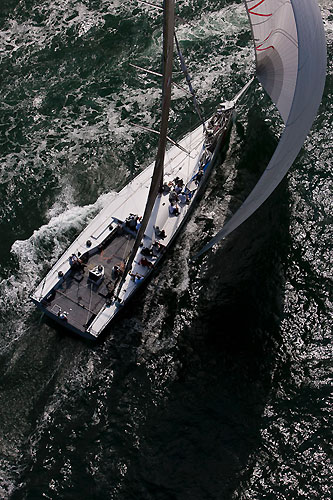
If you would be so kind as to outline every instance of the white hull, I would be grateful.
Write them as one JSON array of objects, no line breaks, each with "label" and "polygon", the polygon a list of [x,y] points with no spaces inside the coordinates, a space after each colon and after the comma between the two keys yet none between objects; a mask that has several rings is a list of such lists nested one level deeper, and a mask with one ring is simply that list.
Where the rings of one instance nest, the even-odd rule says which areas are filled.
[{"label": "white hull", "polygon": [[[120,221],[124,222],[130,214],[136,214],[142,217],[147,199],[154,163],[152,163],[120,191],[112,202],[100,212],[75,240],[58,261],[39,285],[32,297],[33,301],[48,315],[64,326],[79,334],[92,339],[97,339],[102,332],[142,284],[161,259],[162,255],[158,256],[152,260],[153,268],[144,267],[140,264],[141,256],[139,250],[133,262],[132,273],[136,273],[143,277],[142,281],[136,282],[128,275],[121,289],[118,293],[118,298],[111,301],[106,301],[87,327],[83,329],[75,327],[75,321],[71,321],[71,309],[66,311],[67,317],[65,322],[60,319],[56,307],[52,310],[45,306],[45,298],[61,287],[63,282],[71,271],[70,258],[71,254],[82,255],[86,254],[93,255],[100,251],[101,246],[110,233],[110,224]],[[179,205],[180,212],[178,216],[169,216],[168,194],[160,194],[156,200],[154,208],[143,239],[143,247],[150,247],[155,240],[155,226],[165,231],[166,237],[160,241],[166,249],[175,238],[184,222],[195,200],[202,190],[219,148],[218,143],[209,166],[199,187],[195,192],[190,204]],[[202,153],[205,138],[202,124],[178,143],[191,154],[189,155],[175,146],[171,147],[166,154],[164,169],[164,179],[166,183],[178,177],[183,179],[185,185],[189,183],[198,170],[198,166]],[[220,143],[226,134],[231,120],[219,138]]]}]

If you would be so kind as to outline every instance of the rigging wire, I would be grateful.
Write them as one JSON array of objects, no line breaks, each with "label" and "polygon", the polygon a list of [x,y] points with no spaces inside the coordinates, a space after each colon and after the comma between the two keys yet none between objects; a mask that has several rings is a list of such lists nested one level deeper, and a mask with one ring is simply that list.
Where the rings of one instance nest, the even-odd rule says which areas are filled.
[{"label": "rigging wire", "polygon": [[[185,148],[175,141],[168,136],[167,135],[167,140],[171,143],[189,156],[191,156],[190,152],[187,150]],[[154,129],[130,122],[133,126],[143,129],[158,135],[160,134],[160,132],[155,130]]]},{"label": "rigging wire", "polygon": [[150,6],[159,10],[163,11],[163,7],[161,7],[159,6],[144,0],[136,0],[140,3],[142,3]]},{"label": "rigging wire", "polygon": [[[154,76],[157,76],[162,78],[163,76],[161,73],[136,65],[132,63],[129,63],[130,66],[142,71],[143,71]],[[178,88],[188,95],[193,95],[188,90],[180,85],[174,81],[172,81],[172,85]]]},{"label": "rigging wire", "polygon": [[183,71],[187,84],[188,84],[189,90],[192,96],[195,109],[202,124],[205,132],[207,132],[205,124],[205,121],[200,110],[200,109],[196,96],[195,92],[192,86],[191,79],[186,65],[185,60],[181,51],[177,36],[176,37],[176,32],[174,32],[174,36],[177,50],[180,61],[182,71]]}]

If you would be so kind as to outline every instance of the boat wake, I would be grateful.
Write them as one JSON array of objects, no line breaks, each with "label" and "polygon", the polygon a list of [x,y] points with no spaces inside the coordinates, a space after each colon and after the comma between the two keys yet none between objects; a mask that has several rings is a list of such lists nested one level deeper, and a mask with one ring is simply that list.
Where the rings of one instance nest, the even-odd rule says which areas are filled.
[{"label": "boat wake", "polygon": [[[102,208],[112,201],[118,194],[112,193],[101,195],[94,204],[80,207],[74,206],[63,211],[61,202],[56,203],[49,211],[50,221],[36,230],[28,240],[16,240],[12,246],[11,252],[16,262],[16,272],[0,282],[0,314],[3,319],[2,330],[2,341],[1,352],[6,351],[10,345],[16,342],[18,338],[26,332],[26,324],[31,320],[30,315],[33,309],[29,299],[31,293],[41,278],[65,250],[68,245],[72,240]],[[12,323],[13,315],[17,318],[15,324],[15,333],[13,336]]]},{"label": "boat wake", "polygon": [[[100,193],[117,188],[147,164],[154,148],[154,139],[129,125],[133,118],[151,127],[157,120],[159,94],[154,83],[139,81],[136,71],[128,70],[127,61],[142,57],[138,64],[155,69],[159,60],[145,33],[160,37],[159,14],[150,8],[149,16],[133,10],[133,3],[103,1],[77,11],[81,1],[46,1],[32,12],[30,3],[18,2],[9,25],[1,25],[2,57],[12,71],[3,72],[4,131],[3,160],[1,164],[2,234],[9,242],[1,264],[0,300],[1,420],[0,497],[6,499],[12,495],[65,498],[86,487],[98,498],[128,499],[136,493],[143,498],[171,497],[260,498],[264,495],[327,500],[331,477],[329,421],[331,411],[328,402],[332,305],[329,297],[332,241],[328,219],[331,208],[330,148],[332,87],[328,79],[323,111],[295,166],[289,174],[289,194],[278,193],[291,210],[289,218],[273,209],[245,231],[245,245],[219,247],[193,267],[188,259],[199,249],[198,239],[208,240],[241,201],[244,166],[257,171],[257,153],[245,154],[240,166],[241,151],[257,141],[247,137],[248,109],[260,108],[277,136],[281,128],[273,106],[258,88],[252,87],[246,106],[241,105],[223,167],[214,175],[205,196],[157,274],[101,343],[92,347],[44,323],[28,298],[40,277],[104,203]],[[251,70],[252,53],[243,23],[247,23],[241,3],[235,6],[236,19],[231,19],[225,7],[207,16],[216,36],[209,38],[210,25],[200,13],[203,5],[215,9],[209,1],[179,2],[182,11],[192,16],[191,25],[179,25],[178,35],[184,45],[191,43],[189,69],[208,113],[221,94],[228,99],[239,86],[237,74],[245,81]],[[177,139],[194,117],[180,90],[175,90],[177,108],[172,112],[170,136]],[[332,56],[331,0],[320,0]],[[232,47],[222,60],[218,25],[226,27],[225,39]],[[269,233],[268,244],[256,233],[261,227]],[[137,43],[133,48],[127,33],[131,32]],[[211,78],[218,89],[211,95]],[[36,215],[46,213],[46,223]],[[272,141],[264,130],[263,141]]]}]

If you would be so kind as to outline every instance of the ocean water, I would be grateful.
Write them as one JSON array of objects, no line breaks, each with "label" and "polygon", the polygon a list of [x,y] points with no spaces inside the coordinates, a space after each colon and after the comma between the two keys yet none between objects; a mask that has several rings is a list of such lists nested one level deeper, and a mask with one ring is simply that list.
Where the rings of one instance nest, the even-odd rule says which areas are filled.
[{"label": "ocean water", "polygon": [[[283,127],[277,113],[257,83],[239,107],[222,165],[214,172],[204,197],[167,259],[143,292],[100,342],[92,344],[64,332],[42,318],[29,300],[30,293],[71,241],[120,188],[154,158],[157,138],[132,124],[158,128],[160,99],[159,80],[139,73],[129,62],[158,71],[160,66],[161,20],[159,11],[137,2],[94,0],[3,0],[0,9],[1,98],[0,105],[0,357],[0,499],[25,499],[206,500],[331,499],[332,474],[331,453],[332,408],[330,371],[332,364],[332,96],[333,7],[330,0],[319,0],[327,34],[328,74],[323,100],[310,134],[287,177],[267,203],[219,247],[194,264],[189,258],[240,204],[268,162]],[[231,98],[253,73],[253,51],[243,2],[220,0],[182,0],[177,2],[177,33],[206,117],[222,98]],[[177,140],[198,123],[189,99],[175,87],[170,122],[170,135]],[[180,72],[175,73],[176,82],[183,81]]]}]

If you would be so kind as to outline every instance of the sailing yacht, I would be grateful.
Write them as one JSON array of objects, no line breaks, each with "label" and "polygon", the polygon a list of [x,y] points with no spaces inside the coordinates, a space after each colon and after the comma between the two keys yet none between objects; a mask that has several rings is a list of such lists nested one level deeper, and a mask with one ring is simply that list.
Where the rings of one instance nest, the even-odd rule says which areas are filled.
[{"label": "sailing yacht", "polygon": [[[163,51],[162,106],[158,148],[155,161],[144,170],[120,191],[114,201],[104,208],[76,239],[37,287],[31,298],[44,313],[65,327],[82,336],[96,340],[141,287],[156,268],[181,230],[191,211],[202,195],[212,169],[216,167],[219,154],[228,137],[236,103],[246,92],[253,79],[248,82],[232,100],[222,103],[210,119],[203,121],[175,32],[174,0],[163,0]],[[255,188],[240,208],[221,230],[198,254],[205,252],[237,227],[256,210],[278,185],[296,157],[312,124],[321,100],[326,73],[326,52],[323,26],[316,0],[309,0],[305,3],[300,0],[247,0],[245,3],[253,35],[256,58],[256,76],[277,106],[285,123],[285,129],[271,161]],[[165,155],[168,138],[167,133],[171,97],[174,42],[194,103],[202,122],[200,126],[172,146]]]}]

